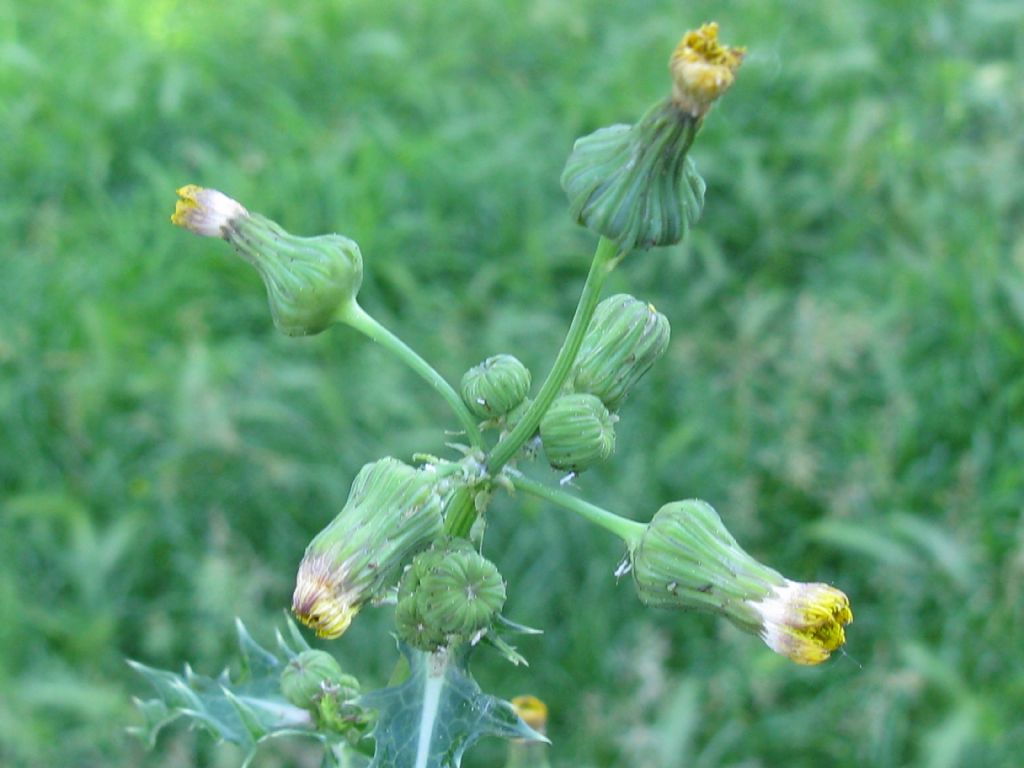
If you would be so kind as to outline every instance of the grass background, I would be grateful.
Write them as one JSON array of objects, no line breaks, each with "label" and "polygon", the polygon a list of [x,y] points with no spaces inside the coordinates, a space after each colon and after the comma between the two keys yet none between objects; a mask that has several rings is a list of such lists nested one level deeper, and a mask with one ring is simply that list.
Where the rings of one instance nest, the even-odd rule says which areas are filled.
[{"label": "grass background", "polygon": [[[500,499],[492,508],[487,548],[510,583],[509,615],[547,632],[522,644],[532,666],[523,671],[482,655],[474,667],[486,688],[507,697],[530,691],[550,703],[556,766],[1014,766],[1024,750],[1024,520],[1024,89],[1024,9],[1014,0],[790,3],[542,0],[483,2],[84,0],[0,5],[0,763],[6,766],[236,766],[239,753],[179,727],[148,754],[123,731],[138,720],[129,697],[150,693],[122,662],[127,655],[152,665],[215,672],[232,658],[234,615],[265,641],[281,621],[305,542],[340,509],[357,468],[380,455],[444,450],[445,404],[395,362],[345,329],[297,342],[274,334],[257,276],[216,242],[192,237],[168,225],[177,185],[214,185],[301,234],[340,230],[361,243],[367,267],[362,303],[452,378],[487,355],[509,350],[543,377],[573,308],[595,239],[569,221],[557,178],[574,137],[634,117],[666,91],[665,59],[683,30],[717,17],[725,40],[750,47],[738,84],[709,119],[693,155],[709,186],[704,218],[686,245],[630,257],[609,286],[654,302],[673,322],[672,348],[624,408],[615,460],[580,479],[581,494],[639,520],[670,499],[698,496],[711,502],[749,551],[796,579],[833,581],[849,593],[855,610],[846,654],[817,669],[798,668],[712,617],[646,611],[611,574],[622,549],[600,530],[530,499]],[[368,612],[333,649],[365,682],[381,684],[394,660],[385,611]],[[315,765],[314,753],[282,747],[259,756],[256,766]],[[470,767],[501,762],[497,741],[471,751]]]}]

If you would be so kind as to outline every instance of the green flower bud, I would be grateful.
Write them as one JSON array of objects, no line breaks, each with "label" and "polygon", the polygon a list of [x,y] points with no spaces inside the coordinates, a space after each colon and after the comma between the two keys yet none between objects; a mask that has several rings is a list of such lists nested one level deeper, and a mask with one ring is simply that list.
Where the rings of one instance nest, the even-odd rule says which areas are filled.
[{"label": "green flower bud", "polygon": [[666,351],[670,336],[670,327],[667,318],[656,311],[654,307],[625,294],[605,298],[598,306],[589,325],[569,381],[573,390],[597,395],[611,412],[617,411],[631,389]]},{"label": "green flower bud", "polygon": [[747,632],[759,635],[771,649],[803,665],[820,663],[845,642],[844,626],[853,620],[846,594],[828,585],[793,582],[753,558],[741,548],[725,527],[715,510],[703,501],[689,500],[667,504],[658,511],[630,553],[634,581],[641,601],[650,606],[702,610],[722,615]]},{"label": "green flower bud", "polygon": [[339,310],[354,302],[362,282],[362,261],[358,244],[338,234],[302,237],[288,233],[274,222],[258,214],[251,213],[235,201],[215,190],[188,185],[178,190],[180,198],[172,222],[202,236],[221,237],[233,245],[239,255],[257,269],[265,285],[274,322],[278,329],[290,336],[312,335],[322,331],[332,324]]},{"label": "green flower bud", "polygon": [[327,691],[344,689],[350,698],[357,696],[359,687],[358,682],[353,676],[344,674],[336,659],[328,653],[318,650],[307,650],[290,660],[282,672],[280,680],[281,690],[285,698],[294,705],[314,710]]},{"label": "green flower bud", "polygon": [[528,392],[531,384],[531,373],[514,355],[501,354],[490,358],[466,372],[461,381],[461,393],[464,401],[474,414],[484,420],[503,415],[521,403]]},{"label": "green flower bud", "polygon": [[433,651],[453,637],[469,638],[490,625],[504,604],[506,596],[505,584],[495,566],[480,554],[465,540],[457,539],[419,554],[402,577],[395,616],[400,638],[417,648]]},{"label": "green flower bud", "polygon": [[377,598],[397,581],[403,565],[413,555],[442,534],[441,500],[433,473],[413,468],[393,458],[386,458],[364,466],[353,483],[346,505],[334,520],[311,541],[299,566],[292,608],[298,618],[322,637],[333,638],[341,635],[364,603]]},{"label": "green flower bud", "polygon": [[668,100],[651,108],[637,124],[605,127],[576,141],[561,178],[561,184],[569,199],[571,215],[578,223],[618,243],[624,251],[674,244],[681,241],[699,217],[703,206],[705,186],[687,152],[697,132],[696,122]]},{"label": "green flower bud", "polygon": [[579,472],[608,457],[614,449],[615,443],[614,421],[616,417],[612,416],[599,398],[591,394],[580,393],[559,396],[553,403],[540,422],[540,433],[546,456],[550,464],[557,469]]},{"label": "green flower bud", "polygon": [[682,240],[701,213],[706,186],[687,155],[709,106],[731,85],[743,56],[743,50],[719,45],[715,23],[686,34],[669,61],[673,84],[673,97],[653,106],[635,125],[616,125],[601,129],[576,141],[560,181],[569,199],[571,214],[578,222],[618,243],[623,251],[672,244]]},{"label": "green flower bud", "polygon": [[445,645],[447,641],[447,636],[441,629],[431,624],[427,618],[419,603],[414,599],[400,600],[396,606],[395,618],[397,633],[400,640],[417,649],[431,652]]}]

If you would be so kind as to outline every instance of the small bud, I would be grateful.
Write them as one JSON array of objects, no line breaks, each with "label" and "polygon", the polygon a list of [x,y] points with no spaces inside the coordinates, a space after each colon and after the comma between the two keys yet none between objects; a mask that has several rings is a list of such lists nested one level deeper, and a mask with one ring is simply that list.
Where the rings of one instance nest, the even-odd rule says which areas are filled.
[{"label": "small bud", "polygon": [[335,658],[326,652],[308,649],[289,661],[281,675],[280,682],[282,693],[290,703],[308,710],[314,715],[318,729],[342,734],[353,743],[362,738],[374,718],[356,702],[360,694],[360,686],[356,677],[343,673]]},{"label": "small bud", "polygon": [[560,396],[552,404],[540,421],[540,433],[546,457],[551,465],[557,469],[579,472],[610,456],[615,446],[614,418],[596,395],[581,393]]},{"label": "small bud", "polygon": [[735,80],[735,74],[741,64],[746,51],[742,48],[723,46],[718,41],[718,23],[712,22],[686,33],[671,56],[669,66],[673,81],[673,100],[680,108],[696,117],[704,116],[715,101],[730,88]]},{"label": "small bud", "polygon": [[315,709],[327,690],[336,688],[355,689],[350,698],[358,694],[358,683],[352,676],[344,674],[336,659],[328,653],[318,650],[308,650],[291,659],[281,674],[280,683],[282,693],[289,702],[297,706],[309,709]]},{"label": "small bud", "polygon": [[484,420],[504,415],[521,403],[528,392],[531,384],[531,373],[514,355],[501,354],[490,358],[466,372],[461,381],[461,392],[463,399],[474,414]]},{"label": "small bud", "polygon": [[393,458],[386,458],[364,466],[353,483],[346,505],[334,520],[311,541],[299,566],[292,608],[298,618],[322,637],[335,638],[343,634],[363,604],[379,597],[384,590],[396,582],[404,564],[413,555],[442,534],[441,499],[436,487],[436,477],[431,473],[413,468]]},{"label": "small bud", "polygon": [[703,206],[705,185],[687,154],[709,107],[732,83],[744,51],[722,46],[717,43],[717,25],[710,24],[686,35],[669,61],[673,80],[673,96],[654,105],[635,125],[613,125],[576,140],[560,181],[569,199],[571,216],[580,223],[617,243],[623,251],[677,243],[682,240],[698,218]]},{"label": "small bud", "polygon": [[619,294],[605,299],[598,305],[585,335],[570,381],[573,390],[597,395],[611,412],[617,411],[631,389],[666,351],[670,336],[669,320],[652,306],[625,294]]},{"label": "small bud", "polygon": [[465,540],[455,539],[418,555],[404,574],[400,585],[396,619],[400,638],[417,648],[434,651],[453,637],[469,638],[489,626],[503,606],[506,598],[505,584],[495,566],[480,554]]},{"label": "small bud", "polygon": [[431,624],[418,601],[412,598],[400,599],[396,606],[395,617],[397,634],[400,640],[417,649],[432,652],[445,645],[447,641],[445,633],[435,626]]},{"label": "small bud", "polygon": [[362,262],[360,250],[354,241],[336,234],[307,237],[292,235],[267,218],[248,211],[237,202],[215,190],[189,185],[177,190],[180,198],[171,222],[199,235],[222,238],[228,241],[243,258],[257,269],[265,285],[274,322],[278,329],[290,336],[312,335],[321,332],[331,325],[339,311],[354,302],[362,281]]},{"label": "small bud", "polygon": [[758,562],[742,549],[727,530],[715,510],[703,501],[689,500],[667,504],[660,509],[630,553],[634,581],[641,601],[655,607],[702,610],[722,615],[747,632],[759,635],[771,649],[801,664],[819,664],[845,642],[844,626],[852,621],[848,598],[840,591],[825,584],[804,584],[790,581],[774,570]]}]

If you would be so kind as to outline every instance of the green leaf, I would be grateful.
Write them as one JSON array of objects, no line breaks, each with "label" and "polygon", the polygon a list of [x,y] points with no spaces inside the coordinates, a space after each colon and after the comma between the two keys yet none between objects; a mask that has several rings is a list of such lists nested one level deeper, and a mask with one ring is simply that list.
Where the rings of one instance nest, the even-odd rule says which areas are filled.
[{"label": "green leaf", "polygon": [[468,671],[468,653],[466,649],[442,650],[431,654],[401,646],[410,668],[409,676],[402,684],[364,695],[359,701],[361,705],[378,710],[378,721],[372,735],[376,741],[376,751],[370,768],[458,768],[464,751],[484,735],[542,741],[548,740],[527,725],[507,702],[483,692]]},{"label": "green leaf", "polygon": [[217,738],[240,746],[248,751],[243,766],[251,761],[259,744],[269,739],[284,736],[300,736],[321,741],[325,750],[325,765],[356,765],[344,757],[348,747],[340,734],[318,730],[312,713],[292,705],[283,696],[280,689],[280,674],[289,660],[309,647],[289,619],[288,628],[290,643],[280,631],[276,638],[281,653],[276,654],[258,645],[240,621],[236,622],[241,661],[241,673],[234,681],[226,669],[216,679],[196,674],[187,663],[182,674],[152,668],[130,659],[127,663],[151,684],[158,698],[135,701],[144,719],[143,725],[130,729],[153,747],[160,731],[171,722],[181,718],[201,725]]}]

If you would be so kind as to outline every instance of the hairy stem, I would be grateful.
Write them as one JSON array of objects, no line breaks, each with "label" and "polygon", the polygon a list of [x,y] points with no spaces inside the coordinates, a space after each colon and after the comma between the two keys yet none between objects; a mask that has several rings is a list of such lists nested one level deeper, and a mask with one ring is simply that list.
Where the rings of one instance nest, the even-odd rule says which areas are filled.
[{"label": "hairy stem", "polygon": [[449,405],[461,423],[472,445],[478,448],[482,446],[482,437],[476,420],[452,386],[426,361],[399,338],[360,307],[354,300],[339,313],[337,319],[359,331],[391,352],[433,387]]},{"label": "hairy stem", "polygon": [[598,245],[574,316],[566,337],[550,372],[533,402],[515,428],[499,441],[488,457],[487,471],[494,476],[535,433],[543,416],[559,393],[575,361],[588,326],[600,297],[602,287],[607,277],[626,253],[619,253],[617,243],[602,237]]},{"label": "hairy stem", "polygon": [[516,489],[550,502],[576,513],[589,521],[622,538],[631,550],[635,548],[647,527],[645,524],[616,515],[600,507],[559,490],[522,476],[516,476],[511,478]]}]

